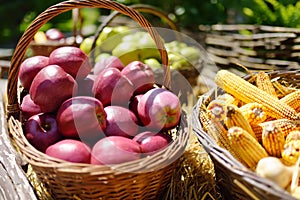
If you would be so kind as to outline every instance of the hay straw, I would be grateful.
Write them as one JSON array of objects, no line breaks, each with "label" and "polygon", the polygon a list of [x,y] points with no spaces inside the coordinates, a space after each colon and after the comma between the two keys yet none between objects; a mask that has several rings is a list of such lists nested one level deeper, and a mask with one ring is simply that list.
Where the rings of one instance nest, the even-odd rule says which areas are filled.
[{"label": "hay straw", "polygon": [[177,199],[200,200],[209,198],[212,199],[218,199],[219,195],[216,190],[216,185],[214,177],[214,171],[213,164],[208,155],[199,143],[196,138],[192,133],[188,147],[183,155],[180,159],[179,164],[175,170],[171,180],[170,184],[166,193],[163,199]]},{"label": "hay straw", "polygon": [[[165,194],[163,198],[164,200],[171,199],[194,200],[213,199],[219,199],[220,195],[216,189],[215,177],[213,163],[207,153],[203,148],[195,135],[192,131],[190,126],[189,135],[190,133],[189,142],[186,149],[184,153],[181,157],[172,177],[169,185]],[[183,105],[183,108],[188,114],[192,112],[192,110],[194,103],[192,94],[189,98],[187,105]]]},{"label": "hay straw", "polygon": [[39,199],[40,200],[54,200],[51,196],[47,191],[47,190],[43,185],[38,179],[37,176],[32,168],[30,164],[29,163],[28,167],[26,175],[27,175],[28,179],[32,185],[33,189],[35,190],[36,194]]}]

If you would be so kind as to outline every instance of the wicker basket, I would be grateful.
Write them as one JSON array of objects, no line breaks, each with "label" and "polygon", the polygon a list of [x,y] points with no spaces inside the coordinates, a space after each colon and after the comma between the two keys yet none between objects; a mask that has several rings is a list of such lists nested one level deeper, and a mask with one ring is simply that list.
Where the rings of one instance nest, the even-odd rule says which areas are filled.
[{"label": "wicker basket", "polygon": [[[247,168],[238,161],[225,149],[220,147],[212,138],[208,133],[203,130],[199,117],[201,110],[205,106],[217,96],[225,93],[222,89],[216,88],[206,94],[201,96],[196,104],[193,108],[191,125],[193,130],[201,144],[209,155],[213,162],[215,171],[217,185],[220,192],[224,199],[290,199],[295,199],[286,191],[272,182],[259,176],[254,172]],[[278,78],[279,81],[293,87],[300,88],[300,70],[292,71],[278,71],[269,72],[270,78]],[[252,76],[248,75],[243,78],[248,81]]]},{"label": "wicker basket", "polygon": [[217,66],[224,68],[234,67],[238,63],[250,69],[266,69],[283,70],[299,68],[300,55],[299,42],[300,29],[292,28],[257,25],[246,25],[238,24],[236,25],[222,25],[200,26],[200,31],[206,35],[205,41],[206,49]]},{"label": "wicker basket", "polygon": [[61,41],[48,41],[44,43],[37,43],[34,41],[33,40],[30,44],[30,48],[33,56],[38,55],[45,56],[49,56],[52,51],[60,47],[67,46],[79,46],[76,42],[75,37],[70,37],[65,40]]},{"label": "wicker basket", "polygon": [[31,53],[32,56],[36,55],[49,56],[52,51],[60,47],[67,46],[74,46],[79,47],[80,43],[80,40],[82,40],[81,32],[82,26],[82,18],[80,14],[80,10],[76,8],[72,10],[72,26],[73,24],[72,36],[67,37],[57,41],[58,40],[48,40],[44,42],[37,42],[33,40],[30,43],[29,48],[32,52]]},{"label": "wicker basket", "polygon": [[37,150],[28,142],[23,133],[20,117],[20,94],[23,92],[18,90],[18,74],[20,65],[31,40],[42,25],[60,13],[74,9],[87,7],[94,8],[104,8],[118,11],[129,16],[145,28],[155,41],[156,45],[160,52],[163,64],[165,75],[164,87],[169,88],[170,82],[170,73],[167,54],[165,50],[164,45],[157,32],[145,18],[139,13],[133,9],[113,1],[103,0],[72,0],[59,3],[50,7],[40,14],[31,24],[20,39],[11,61],[11,65],[9,73],[7,89],[8,93],[7,113],[8,125],[13,143],[32,168],[39,180],[54,199],[157,199],[166,187],[177,164],[180,157],[183,153],[187,144],[188,138],[188,130],[186,113],[183,111],[180,124],[169,132],[174,137],[174,141],[165,149],[152,156],[146,157],[139,160],[111,166],[106,166],[72,163],[53,158]]}]

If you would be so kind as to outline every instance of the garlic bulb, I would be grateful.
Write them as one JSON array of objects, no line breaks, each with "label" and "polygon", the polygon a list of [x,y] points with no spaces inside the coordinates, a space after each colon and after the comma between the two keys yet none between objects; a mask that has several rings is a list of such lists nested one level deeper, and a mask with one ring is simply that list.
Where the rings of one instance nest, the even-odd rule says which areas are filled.
[{"label": "garlic bulb", "polygon": [[256,173],[260,176],[273,181],[283,188],[286,188],[289,184],[291,182],[294,170],[294,167],[290,167],[283,164],[279,158],[275,157],[266,157],[261,159],[258,163],[256,167]]}]

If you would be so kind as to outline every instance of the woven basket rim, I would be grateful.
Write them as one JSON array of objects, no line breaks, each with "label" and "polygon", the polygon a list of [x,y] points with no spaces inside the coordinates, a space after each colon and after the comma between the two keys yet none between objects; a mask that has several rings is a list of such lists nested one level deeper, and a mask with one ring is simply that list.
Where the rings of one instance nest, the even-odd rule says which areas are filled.
[{"label": "woven basket rim", "polygon": [[[257,189],[266,193],[267,194],[272,194],[283,198],[296,199],[289,193],[283,189],[273,182],[267,179],[261,177],[246,167],[230,154],[228,150],[219,146],[212,138],[209,134],[202,129],[201,123],[198,116],[199,116],[201,108],[200,108],[206,101],[210,101],[210,98],[214,98],[217,94],[225,92],[217,86],[206,93],[200,96],[197,102],[192,109],[192,120],[191,124],[193,131],[196,135],[200,143],[204,147],[205,151],[218,163],[214,163],[214,165],[220,165],[225,168],[232,173],[236,175],[242,180],[252,185],[254,187],[250,189],[255,195]],[[282,76],[287,77],[294,75],[296,77],[300,77],[300,70],[289,71],[285,70],[275,70],[275,71],[266,72],[274,77]],[[246,80],[250,79],[252,75],[248,74],[242,77]]]}]

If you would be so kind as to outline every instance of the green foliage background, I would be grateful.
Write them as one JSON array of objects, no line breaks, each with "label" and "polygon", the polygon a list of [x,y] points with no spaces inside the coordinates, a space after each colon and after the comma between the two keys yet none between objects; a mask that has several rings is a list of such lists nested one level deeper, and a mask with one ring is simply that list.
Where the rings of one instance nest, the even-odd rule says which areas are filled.
[{"label": "green foliage background", "polygon": [[245,16],[245,22],[250,23],[258,24],[273,25],[291,27],[295,27],[300,28],[300,0],[252,0],[250,5],[248,0],[242,0],[243,9],[243,13]]},{"label": "green foliage background", "polygon": [[[128,5],[140,3],[153,5],[168,13],[180,26],[196,32],[198,25],[203,24],[209,25],[219,23],[225,24],[232,23],[239,23],[260,24],[293,27],[300,27],[300,1],[296,0],[197,0],[166,0],[162,1],[154,0],[115,0],[121,3]],[[50,6],[60,2],[62,0],[9,0],[0,0],[0,46],[5,46],[7,45],[14,46],[16,42],[29,24],[36,16]],[[72,30],[71,11],[57,16],[53,20],[42,28],[47,29],[51,27],[56,27],[65,32]],[[108,13],[109,11],[98,9],[93,9],[93,12],[89,11],[83,14],[85,25],[98,23],[98,17],[103,13]]]}]

